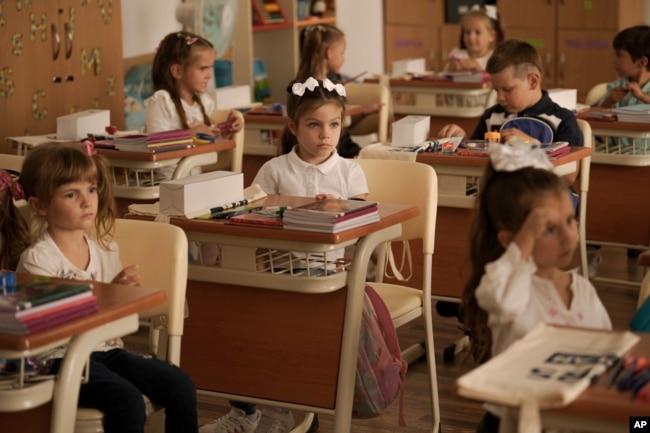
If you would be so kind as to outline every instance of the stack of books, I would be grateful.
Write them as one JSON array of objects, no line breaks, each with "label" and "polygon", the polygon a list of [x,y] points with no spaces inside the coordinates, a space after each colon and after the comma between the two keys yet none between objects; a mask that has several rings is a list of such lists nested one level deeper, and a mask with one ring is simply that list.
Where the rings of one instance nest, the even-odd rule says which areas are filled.
[{"label": "stack of books", "polygon": [[283,212],[282,225],[284,229],[300,230],[330,233],[336,233],[379,221],[379,216],[377,202],[339,199],[326,199],[317,201],[298,207],[287,209]]},{"label": "stack of books", "polygon": [[637,104],[628,106],[617,108],[612,109],[612,113],[616,115],[618,120],[623,122],[646,123],[650,123],[650,104]]},{"label": "stack of books", "polygon": [[190,148],[194,146],[192,133],[188,130],[174,130],[147,134],[136,134],[123,136],[114,138],[113,143],[117,150],[136,152],[155,153],[174,150]]},{"label": "stack of books", "polygon": [[90,283],[82,282],[60,282],[39,278],[32,281],[12,287],[4,287],[0,295],[0,332],[4,333],[24,335],[35,333],[97,311],[97,301]]},{"label": "stack of books", "polygon": [[571,149],[568,142],[564,141],[560,141],[562,142],[545,143],[540,146],[545,152],[549,158],[557,158],[564,155],[570,153]]}]

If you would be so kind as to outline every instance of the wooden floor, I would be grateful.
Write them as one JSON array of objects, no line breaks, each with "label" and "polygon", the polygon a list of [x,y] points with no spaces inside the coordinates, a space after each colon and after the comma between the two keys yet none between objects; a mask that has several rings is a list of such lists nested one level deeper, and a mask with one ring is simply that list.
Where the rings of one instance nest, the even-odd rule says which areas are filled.
[{"label": "wooden floor", "polygon": [[[458,376],[469,369],[472,365],[445,365],[442,360],[442,350],[461,336],[456,320],[435,315],[434,322],[437,367],[442,424],[441,428],[444,433],[473,432],[483,412],[480,404],[462,399],[452,394],[452,384]],[[397,420],[397,404],[393,404],[385,413],[376,418],[368,420],[353,420],[352,431],[356,433],[386,433],[390,432],[411,433],[431,432],[430,415],[425,362],[422,360],[410,365],[405,388],[405,415],[407,427],[399,427]],[[595,281],[600,297],[608,310],[615,329],[627,329],[629,320],[636,307],[638,288]],[[602,247],[603,260],[597,276],[636,281],[641,281],[643,269],[636,266],[636,260],[628,258],[624,249],[607,247]],[[199,426],[230,411],[226,400],[199,396]],[[405,345],[418,340],[422,331],[421,326],[415,325],[397,330],[401,343]],[[320,415],[320,432],[334,433],[331,416]],[[141,340],[136,337],[130,337],[131,341]]]}]

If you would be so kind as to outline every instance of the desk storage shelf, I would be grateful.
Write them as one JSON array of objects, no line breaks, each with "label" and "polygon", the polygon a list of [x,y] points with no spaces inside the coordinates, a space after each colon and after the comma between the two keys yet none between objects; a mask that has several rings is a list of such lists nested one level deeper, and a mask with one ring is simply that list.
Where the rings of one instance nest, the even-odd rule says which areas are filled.
[{"label": "desk storage shelf", "polygon": [[633,135],[631,130],[625,137],[615,136],[606,137],[602,142],[595,145],[595,151],[592,157],[593,163],[641,167],[644,166],[650,166],[650,132],[643,132]]},{"label": "desk storage shelf", "polygon": [[394,110],[397,113],[450,117],[460,117],[467,118],[480,117],[489,104],[491,99],[492,90],[488,88],[476,89],[455,89],[438,87],[434,88],[427,88],[423,87],[413,88],[392,87]]}]

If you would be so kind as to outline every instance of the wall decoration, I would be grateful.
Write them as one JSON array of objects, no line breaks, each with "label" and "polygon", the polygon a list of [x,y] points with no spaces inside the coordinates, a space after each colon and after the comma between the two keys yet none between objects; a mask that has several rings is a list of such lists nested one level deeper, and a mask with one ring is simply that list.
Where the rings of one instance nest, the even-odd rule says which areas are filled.
[{"label": "wall decoration", "polygon": [[11,67],[4,67],[0,69],[0,97],[7,98],[13,95],[15,87],[14,82],[11,78],[13,71]]},{"label": "wall decoration", "polygon": [[30,21],[30,39],[33,43],[36,39],[36,32],[40,30],[40,40],[43,42],[47,40],[47,17],[45,13],[40,13],[40,24],[38,24],[34,13],[30,13],[29,19]]},{"label": "wall decoration", "polygon": [[86,69],[91,70],[95,76],[101,75],[101,57],[100,50],[94,47],[89,56],[85,49],[81,49],[81,75],[85,77]]},{"label": "wall decoration", "polygon": [[37,120],[41,120],[47,117],[48,111],[46,107],[41,111],[39,111],[39,100],[46,96],[46,92],[43,90],[36,90],[32,96],[31,110],[33,118]]},{"label": "wall decoration", "polygon": [[109,25],[112,19],[113,7],[113,0],[99,0],[100,11],[104,24]]},{"label": "wall decoration", "polygon": [[32,7],[32,3],[31,0],[23,0],[25,1],[20,0],[16,0],[16,10],[18,11],[22,11],[23,9],[23,3],[25,9],[30,8]]},{"label": "wall decoration", "polygon": [[107,96],[114,96],[116,95],[115,88],[115,84],[116,78],[113,74],[106,79],[108,85],[107,90]]},{"label": "wall decoration", "polygon": [[12,35],[11,42],[11,47],[12,45],[11,51],[12,55],[17,56],[23,55],[22,54],[24,49],[23,38],[23,34],[21,33],[16,33]]}]

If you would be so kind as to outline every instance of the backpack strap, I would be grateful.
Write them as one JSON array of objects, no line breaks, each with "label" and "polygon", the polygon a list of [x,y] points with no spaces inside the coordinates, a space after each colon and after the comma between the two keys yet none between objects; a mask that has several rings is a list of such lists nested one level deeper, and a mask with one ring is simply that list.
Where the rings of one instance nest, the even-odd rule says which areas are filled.
[{"label": "backpack strap", "polygon": [[381,328],[384,332],[384,337],[387,346],[396,361],[401,363],[400,376],[401,380],[400,393],[399,413],[398,417],[400,426],[405,426],[404,411],[404,384],[406,380],[406,374],[408,367],[408,363],[402,358],[398,340],[394,325],[388,309],[384,301],[371,285],[365,284],[365,292],[371,302]]}]

